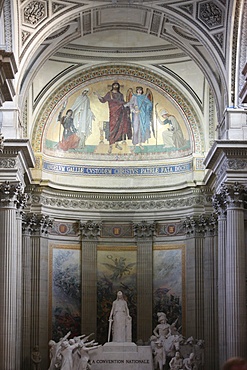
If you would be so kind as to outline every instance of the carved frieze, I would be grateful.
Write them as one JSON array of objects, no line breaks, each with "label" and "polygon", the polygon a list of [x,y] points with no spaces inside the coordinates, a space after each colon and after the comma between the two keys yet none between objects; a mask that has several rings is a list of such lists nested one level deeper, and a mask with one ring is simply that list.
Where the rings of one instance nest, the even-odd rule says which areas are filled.
[{"label": "carved frieze", "polygon": [[73,196],[70,198],[60,195],[62,194],[52,196],[43,194],[42,195],[36,194],[32,194],[30,200],[34,204],[40,204],[46,206],[50,206],[58,208],[74,209],[97,210],[133,210],[131,211],[140,210],[168,210],[186,208],[204,204],[211,203],[211,197],[206,194],[197,194],[172,198],[160,199],[145,199],[145,195],[142,199],[130,199],[126,196],[126,200],[107,199],[109,200],[99,199],[90,199],[82,197],[73,198]]},{"label": "carved frieze", "polygon": [[16,160],[11,158],[0,158],[0,168],[15,168],[16,164]]}]

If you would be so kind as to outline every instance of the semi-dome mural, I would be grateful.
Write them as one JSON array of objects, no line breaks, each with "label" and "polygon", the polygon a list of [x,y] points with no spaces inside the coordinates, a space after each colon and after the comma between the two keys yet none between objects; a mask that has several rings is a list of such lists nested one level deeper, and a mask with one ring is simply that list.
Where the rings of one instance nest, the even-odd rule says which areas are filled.
[{"label": "semi-dome mural", "polygon": [[[58,176],[73,175],[79,178],[75,181],[80,186],[87,185],[89,176],[105,176],[109,175],[118,178],[129,176],[138,178],[132,187],[141,186],[139,178],[144,176],[161,177],[175,175],[173,179],[169,179],[169,183],[185,183],[192,180],[193,162],[194,158],[203,158],[205,145],[201,119],[186,95],[168,79],[145,68],[128,65],[112,65],[99,67],[87,70],[66,81],[49,96],[49,100],[44,105],[36,120],[33,132],[33,147],[42,160],[43,179],[51,179],[56,173],[56,181],[64,184],[64,180],[59,180]],[[117,84],[116,94],[120,100],[115,107],[114,96],[113,85]],[[156,182],[158,186],[166,183],[163,179]],[[107,181],[102,180],[100,185],[104,187]]]}]

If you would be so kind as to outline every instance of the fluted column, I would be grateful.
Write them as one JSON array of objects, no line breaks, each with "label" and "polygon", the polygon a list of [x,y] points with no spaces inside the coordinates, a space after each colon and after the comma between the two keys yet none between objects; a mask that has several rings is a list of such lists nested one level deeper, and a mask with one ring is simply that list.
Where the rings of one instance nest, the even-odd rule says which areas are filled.
[{"label": "fluted column", "polygon": [[244,240],[244,202],[246,195],[246,191],[243,185],[237,183],[226,188],[227,214],[227,225],[226,278],[226,287],[227,291],[226,298],[226,313],[227,335],[227,357],[238,356],[246,356],[247,341],[246,308],[246,248]]},{"label": "fluted column", "polygon": [[218,215],[218,253],[217,257],[218,261],[217,286],[218,294],[218,354],[219,361],[218,368],[221,368],[223,364],[227,359],[226,350],[227,335],[226,330],[227,325],[226,318],[226,236],[227,232],[226,215],[226,201],[225,191],[222,189],[221,193],[215,195],[213,199],[213,205],[215,210]]},{"label": "fluted column", "polygon": [[87,223],[81,222],[80,225],[81,235],[82,239],[81,243],[81,257],[82,275],[81,277],[82,285],[81,324],[81,331],[88,334],[93,333],[97,333],[97,251],[98,237],[100,233],[101,225],[91,221],[85,222]]},{"label": "fluted column", "polygon": [[217,261],[217,250],[215,244],[216,239],[215,238],[216,227],[217,223],[216,216],[214,214],[205,218],[205,234],[204,257],[204,324],[205,322],[204,329],[205,355],[207,360],[204,369],[207,370],[211,370],[218,369],[217,360],[218,355],[217,344],[217,340],[218,336],[217,329],[218,328],[217,323],[217,312],[216,308],[217,306],[216,281],[217,277],[216,275],[217,271],[216,267]]},{"label": "fluted column", "polygon": [[145,222],[140,222],[142,223],[134,225],[134,232],[137,242],[137,289],[138,293],[137,310],[137,340],[142,340],[146,343],[151,334],[152,332],[152,323],[151,316],[152,318],[153,300],[153,240],[154,224],[149,224]]},{"label": "fluted column", "polygon": [[47,296],[48,288],[48,240],[47,236],[48,230],[52,223],[48,216],[33,214],[30,218],[29,225],[31,233],[31,315],[30,319],[31,327],[31,334],[30,338],[31,350],[37,345],[41,354],[42,360],[42,368],[48,368],[47,357],[48,320],[48,294]]},{"label": "fluted column", "polygon": [[25,370],[30,368],[31,350],[30,331],[31,333],[31,323],[30,319],[31,315],[31,244],[30,233],[31,231],[29,225],[30,217],[24,213],[22,217],[22,262],[23,274],[22,285],[22,312],[23,310],[22,319],[22,354],[21,369]]},{"label": "fluted column", "polygon": [[[23,273],[22,258],[22,210],[18,210],[16,214],[16,224],[17,238],[18,242],[16,248],[17,246],[17,277],[18,275],[17,284],[17,306],[16,304],[17,311],[17,315],[20,319],[17,323],[17,327],[16,340],[18,343],[22,343],[22,319],[21,321],[23,311],[22,308],[22,284],[23,276],[22,271]],[[21,365],[22,350],[21,346],[17,346],[16,349],[16,368],[19,369]]]},{"label": "fluted column", "polygon": [[20,332],[21,319],[20,315],[19,288],[20,271],[19,256],[20,240],[18,240],[18,233],[19,231],[16,213],[17,209],[22,206],[23,194],[23,190],[20,183],[12,183],[6,182],[0,185],[0,273],[0,350],[1,354],[0,359],[0,370],[20,370],[20,361],[17,357],[20,353],[20,348],[21,344],[18,340]]},{"label": "fluted column", "polygon": [[186,268],[186,273],[187,277],[186,282],[186,296],[189,296],[189,302],[187,299],[186,306],[187,310],[186,335],[187,335],[202,339],[204,338],[204,323],[203,319],[204,305],[204,274],[203,270],[204,256],[204,219],[202,215],[201,217],[187,218],[184,224],[187,235],[186,258],[187,263]]}]

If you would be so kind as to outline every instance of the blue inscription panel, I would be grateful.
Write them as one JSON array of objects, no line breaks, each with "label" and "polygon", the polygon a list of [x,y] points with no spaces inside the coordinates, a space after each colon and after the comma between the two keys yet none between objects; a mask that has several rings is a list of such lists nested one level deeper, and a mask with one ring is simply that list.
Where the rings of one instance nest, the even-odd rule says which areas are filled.
[{"label": "blue inscription panel", "polygon": [[129,175],[138,176],[152,176],[174,174],[179,174],[193,171],[192,170],[192,162],[181,163],[174,165],[168,165],[150,166],[146,167],[144,166],[140,167],[134,166],[133,167],[129,166],[104,167],[98,166],[66,165],[44,161],[43,165],[43,169],[48,172],[63,174],[78,175],[80,174],[84,176],[100,175],[107,176],[131,176]]}]

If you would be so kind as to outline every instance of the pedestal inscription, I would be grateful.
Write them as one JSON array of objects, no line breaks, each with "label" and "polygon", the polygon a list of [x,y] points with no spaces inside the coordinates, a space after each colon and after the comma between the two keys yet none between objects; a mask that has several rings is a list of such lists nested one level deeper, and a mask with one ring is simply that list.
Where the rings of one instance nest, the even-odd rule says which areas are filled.
[{"label": "pedestal inscription", "polygon": [[90,351],[91,370],[153,370],[153,361],[151,347],[149,346],[138,346],[132,342],[125,342],[121,343],[113,342],[109,342],[100,347],[95,350]]}]

